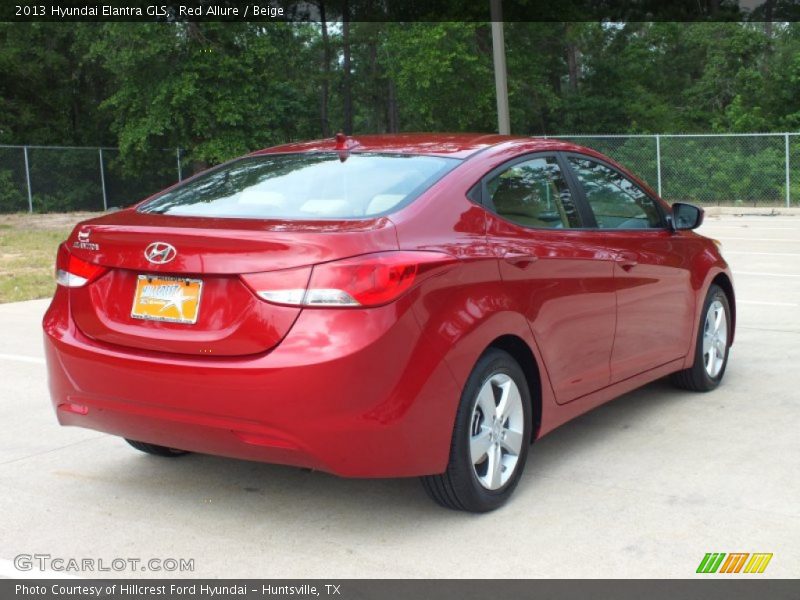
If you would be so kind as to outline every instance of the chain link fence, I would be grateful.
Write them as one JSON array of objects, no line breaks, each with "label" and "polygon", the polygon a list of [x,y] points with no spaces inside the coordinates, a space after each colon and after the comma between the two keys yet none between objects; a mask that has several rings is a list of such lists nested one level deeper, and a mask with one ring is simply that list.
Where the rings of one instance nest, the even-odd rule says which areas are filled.
[{"label": "chain link fence", "polygon": [[[769,134],[641,135],[585,135],[551,136],[592,148],[615,159],[645,180],[668,201],[685,201],[707,206],[800,206],[800,134],[790,133]],[[132,167],[124,165],[118,149],[41,146],[0,146],[0,212],[36,212],[97,211],[130,205],[181,179],[181,151],[176,149],[156,151]]]},{"label": "chain link fence", "polygon": [[708,206],[800,206],[800,134],[790,133],[760,134],[706,134],[700,135],[678,134],[645,135],[551,136],[592,148],[611,157],[641,177],[670,202],[683,201]]},{"label": "chain link fence", "polygon": [[95,148],[46,146],[0,146],[0,213],[21,212],[39,212],[100,211],[111,208],[128,206],[181,179],[181,152],[175,149],[155,151],[132,168],[123,163],[118,148]]}]

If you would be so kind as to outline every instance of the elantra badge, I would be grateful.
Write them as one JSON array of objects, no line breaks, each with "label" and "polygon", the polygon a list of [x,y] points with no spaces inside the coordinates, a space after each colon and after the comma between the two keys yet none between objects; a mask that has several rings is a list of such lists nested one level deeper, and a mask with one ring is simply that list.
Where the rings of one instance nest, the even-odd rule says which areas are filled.
[{"label": "elantra badge", "polygon": [[170,244],[162,242],[155,242],[148,245],[144,252],[145,259],[154,264],[165,264],[173,260],[177,254],[175,247]]},{"label": "elantra badge", "polygon": [[99,244],[90,241],[91,230],[87,229],[83,229],[78,231],[76,241],[73,242],[73,248],[94,251],[99,251],[100,247]]}]

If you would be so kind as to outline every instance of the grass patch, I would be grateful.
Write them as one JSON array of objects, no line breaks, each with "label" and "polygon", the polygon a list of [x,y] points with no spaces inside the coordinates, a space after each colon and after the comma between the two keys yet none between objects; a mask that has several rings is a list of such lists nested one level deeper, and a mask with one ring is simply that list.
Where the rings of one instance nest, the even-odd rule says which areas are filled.
[{"label": "grass patch", "polygon": [[0,230],[0,303],[19,301],[47,297],[52,295],[55,287],[53,272],[57,245],[69,235],[69,229],[57,230],[8,230],[4,228]]},{"label": "grass patch", "polygon": [[68,235],[77,222],[94,215],[83,214],[65,215],[0,215],[0,303],[4,303],[50,297],[54,293],[55,285],[53,273],[57,247]]}]

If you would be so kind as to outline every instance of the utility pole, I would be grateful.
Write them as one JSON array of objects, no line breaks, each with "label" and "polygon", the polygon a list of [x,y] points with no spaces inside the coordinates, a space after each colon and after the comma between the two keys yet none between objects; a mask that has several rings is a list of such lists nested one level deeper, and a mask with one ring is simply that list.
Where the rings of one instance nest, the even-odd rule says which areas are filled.
[{"label": "utility pole", "polygon": [[498,133],[506,135],[510,134],[510,123],[507,84],[506,59],[504,40],[504,24],[502,20],[502,0],[490,0],[490,7],[493,53],[498,119]]}]

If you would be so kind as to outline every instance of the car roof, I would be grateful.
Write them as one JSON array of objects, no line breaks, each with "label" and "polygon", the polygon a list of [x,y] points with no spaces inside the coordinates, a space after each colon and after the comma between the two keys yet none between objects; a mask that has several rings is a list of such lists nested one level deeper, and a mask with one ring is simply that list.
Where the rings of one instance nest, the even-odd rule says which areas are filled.
[{"label": "car roof", "polygon": [[559,139],[479,133],[401,133],[399,134],[377,134],[345,136],[337,142],[342,133],[330,138],[284,144],[252,152],[250,156],[312,152],[394,153],[398,154],[440,156],[464,159],[492,147],[507,160],[533,152],[573,152],[604,160],[629,177],[653,196],[659,196],[649,185],[616,161],[592,149]]},{"label": "car roof", "polygon": [[510,142],[516,142],[528,145],[534,142],[541,142],[543,149],[554,149],[554,146],[575,147],[566,143],[528,137],[480,133],[403,133],[397,134],[348,136],[338,145],[335,137],[310,141],[285,144],[257,151],[251,154],[256,155],[279,153],[329,152],[346,150],[352,152],[372,152],[443,156],[463,159],[488,147]]}]

